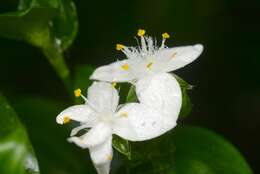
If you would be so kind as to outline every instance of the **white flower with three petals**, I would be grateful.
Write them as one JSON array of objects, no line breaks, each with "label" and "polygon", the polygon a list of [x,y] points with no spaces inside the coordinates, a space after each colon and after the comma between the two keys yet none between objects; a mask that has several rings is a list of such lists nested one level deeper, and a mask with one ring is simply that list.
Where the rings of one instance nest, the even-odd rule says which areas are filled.
[{"label": "white flower with three petals", "polygon": [[123,51],[127,58],[127,59],[97,68],[91,76],[91,79],[110,82],[129,82],[135,85],[138,98],[141,103],[145,103],[151,107],[164,113],[164,117],[168,117],[170,124],[168,124],[168,130],[172,129],[176,125],[176,121],[178,117],[182,102],[180,86],[174,77],[168,73],[185,66],[193,61],[202,53],[203,47],[200,43],[192,46],[188,46],[169,48],[165,45],[166,39],[170,37],[167,33],[162,33],[162,43],[159,48],[156,44],[156,40],[148,36],[145,36],[145,30],[139,29],[137,34],[141,40],[141,45],[138,47],[127,47],[118,43],[115,49]]},{"label": "white flower with three petals", "polygon": [[160,73],[165,73],[173,71],[185,66],[193,61],[203,52],[203,47],[200,43],[192,46],[184,46],[180,47],[168,48],[165,44],[166,39],[170,37],[167,33],[163,33],[162,36],[163,37],[161,46],[159,48],[156,44],[156,40],[153,40],[153,38],[145,35],[145,30],[139,29],[138,31],[138,35],[141,39],[141,45],[138,47],[128,47],[121,44],[117,44],[116,49],[122,51],[126,55],[127,59],[113,63],[109,65],[103,66],[96,69],[90,78],[96,80],[112,82],[134,82],[137,80]]},{"label": "white flower with three petals", "polygon": [[[82,96],[86,102],[85,104],[72,106],[66,109],[59,114],[56,119],[57,123],[62,124],[68,123],[71,119],[78,122],[81,124],[70,132],[72,137],[67,140],[74,143],[83,148],[89,148],[91,158],[99,174],[108,174],[110,169],[110,164],[113,156],[112,145],[112,134],[115,134],[125,139],[133,141],[141,141],[154,138],[164,133],[169,128],[168,124],[172,124],[163,114],[159,112],[160,110],[151,107],[145,103],[130,103],[119,106],[119,98],[117,90],[109,83],[103,82],[95,82],[89,87],[87,98],[82,95],[80,90],[75,91],[75,96]],[[88,128],[88,132],[78,137],[76,135],[80,130]]]}]

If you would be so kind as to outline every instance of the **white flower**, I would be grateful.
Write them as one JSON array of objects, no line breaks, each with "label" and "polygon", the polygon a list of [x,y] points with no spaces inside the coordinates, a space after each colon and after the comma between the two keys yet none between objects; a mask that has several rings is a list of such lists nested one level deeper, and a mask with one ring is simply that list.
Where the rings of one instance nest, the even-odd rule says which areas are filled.
[{"label": "white flower", "polygon": [[111,82],[128,82],[133,83],[136,87],[136,93],[141,103],[145,103],[150,106],[158,110],[161,110],[169,120],[173,120],[171,125],[168,129],[172,129],[175,122],[176,122],[181,106],[181,92],[180,87],[175,78],[168,73],[184,66],[195,60],[203,51],[203,47],[200,43],[192,46],[188,46],[169,48],[165,46],[165,40],[170,37],[167,33],[162,33],[162,43],[159,48],[156,44],[156,40],[154,40],[150,37],[144,36],[145,30],[140,29],[137,34],[141,39],[141,45],[138,47],[127,47],[118,43],[115,49],[123,51],[127,58],[127,59],[115,62],[109,65],[103,66],[96,69],[90,78],[92,79]]},{"label": "white flower", "polygon": [[127,59],[113,63],[109,65],[103,66],[95,70],[91,77],[93,79],[102,81],[115,82],[132,82],[154,74],[161,73],[170,72],[180,68],[190,63],[196,59],[203,51],[203,47],[200,43],[192,46],[188,46],[169,48],[165,46],[165,40],[170,37],[166,32],[162,34],[163,37],[161,46],[159,48],[156,44],[156,40],[153,40],[153,38],[146,36],[144,36],[145,32],[143,29],[138,30],[138,35],[141,39],[141,46],[137,47],[127,47],[118,43],[115,49],[123,51],[127,58]]},{"label": "white flower", "polygon": [[[71,119],[80,123],[81,124],[70,132],[72,137],[68,140],[83,148],[89,148],[91,158],[99,174],[108,174],[110,169],[110,164],[113,156],[112,145],[112,134],[116,134],[125,139],[133,141],[138,141],[147,140],[158,136],[166,132],[169,126],[169,124],[174,123],[166,118],[163,114],[159,112],[160,110],[150,107],[149,102],[148,104],[142,103],[131,103],[120,106],[118,106],[119,100],[118,92],[110,83],[102,82],[94,82],[88,90],[88,96],[87,98],[82,95],[80,90],[75,90],[75,95],[83,97],[87,103],[80,105],[76,105],[68,108],[59,114],[56,119],[57,123],[62,124],[68,123]],[[75,136],[81,129],[89,129],[89,131],[79,137]]]}]

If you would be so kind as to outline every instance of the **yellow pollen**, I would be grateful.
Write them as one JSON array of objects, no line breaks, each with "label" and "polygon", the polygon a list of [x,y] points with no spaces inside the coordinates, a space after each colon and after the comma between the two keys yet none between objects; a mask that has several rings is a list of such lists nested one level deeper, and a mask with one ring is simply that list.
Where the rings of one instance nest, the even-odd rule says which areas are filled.
[{"label": "yellow pollen", "polygon": [[67,116],[66,115],[63,119],[63,124],[66,124],[70,122],[72,120]]},{"label": "yellow pollen", "polygon": [[110,154],[107,155],[107,160],[111,160],[110,161],[112,160],[112,155]]},{"label": "yellow pollen", "polygon": [[120,51],[121,50],[125,47],[124,45],[120,44],[116,44],[116,50]]},{"label": "yellow pollen", "polygon": [[153,62],[148,63],[146,66],[148,69],[152,69],[151,68],[153,64]]},{"label": "yellow pollen", "polygon": [[115,88],[117,84],[116,82],[112,82],[112,87]]},{"label": "yellow pollen", "polygon": [[80,97],[81,95],[81,89],[77,88],[79,89],[74,90],[74,93],[75,97]]},{"label": "yellow pollen", "polygon": [[141,37],[144,36],[144,35],[146,31],[142,29],[139,29],[137,33],[137,35]]},{"label": "yellow pollen", "polygon": [[126,112],[122,112],[121,114],[120,112],[120,117],[128,118],[126,117],[128,117],[128,113]]},{"label": "yellow pollen", "polygon": [[124,64],[120,67],[124,70],[127,71],[129,69],[129,65],[128,64]]},{"label": "yellow pollen", "polygon": [[170,37],[171,36],[167,33],[163,33],[162,35],[163,39],[166,39]]},{"label": "yellow pollen", "polygon": [[177,54],[177,52],[174,52],[171,56],[171,58],[175,58]]}]

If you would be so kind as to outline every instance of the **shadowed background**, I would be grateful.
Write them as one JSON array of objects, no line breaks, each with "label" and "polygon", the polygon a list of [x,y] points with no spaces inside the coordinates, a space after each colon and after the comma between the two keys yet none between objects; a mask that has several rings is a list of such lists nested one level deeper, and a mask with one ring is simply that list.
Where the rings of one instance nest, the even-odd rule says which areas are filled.
[{"label": "shadowed background", "polygon": [[[225,137],[230,141],[240,150],[256,173],[260,172],[258,164],[260,160],[258,148],[260,144],[259,139],[260,111],[260,25],[258,21],[260,17],[260,1],[247,0],[247,2],[240,0],[188,0],[184,1],[170,0],[150,1],[146,0],[120,1],[82,1],[76,0],[79,22],[79,32],[73,46],[66,53],[66,61],[73,72],[75,65],[82,64],[90,64],[96,66],[103,65],[124,57],[122,53],[115,51],[115,44],[120,42],[126,45],[137,45],[134,37],[138,28],[144,28],[149,35],[160,38],[162,32],[167,32],[172,36],[167,42],[168,47],[201,43],[205,46],[205,52],[193,63],[175,73],[196,87],[190,94],[194,106],[191,115],[182,121],[188,123],[212,129]],[[0,90],[10,95],[23,95],[32,94],[47,96],[52,98],[67,99],[62,83],[40,51],[22,42],[0,38]],[[16,10],[17,1],[12,0],[1,1],[0,12]]]}]

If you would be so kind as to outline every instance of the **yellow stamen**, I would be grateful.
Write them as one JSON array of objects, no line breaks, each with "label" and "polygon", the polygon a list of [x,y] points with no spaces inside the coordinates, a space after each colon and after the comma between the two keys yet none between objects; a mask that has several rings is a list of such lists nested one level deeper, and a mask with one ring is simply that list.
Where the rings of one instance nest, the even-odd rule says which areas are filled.
[{"label": "yellow stamen", "polygon": [[110,154],[107,155],[107,160],[111,160],[110,161],[112,160],[112,155]]},{"label": "yellow stamen", "polygon": [[124,70],[127,71],[129,69],[129,65],[128,64],[124,64],[120,67]]},{"label": "yellow stamen", "polygon": [[120,117],[128,118],[126,117],[128,117],[128,113],[126,112],[122,112],[121,114],[120,112]]},{"label": "yellow stamen", "polygon": [[144,35],[146,31],[142,29],[139,29],[137,33],[137,35],[141,37],[144,36]]},{"label": "yellow stamen", "polygon": [[171,56],[172,59],[176,57],[177,53],[178,52],[174,52]]},{"label": "yellow stamen", "polygon": [[63,119],[63,124],[66,124],[70,122],[72,120],[68,117],[70,116],[65,116]]},{"label": "yellow stamen", "polygon": [[162,34],[163,39],[166,39],[170,37],[170,35],[169,34],[165,32],[165,33]]},{"label": "yellow stamen", "polygon": [[112,87],[115,88],[117,84],[116,82],[112,82]]},{"label": "yellow stamen", "polygon": [[151,68],[153,64],[153,62],[148,63],[146,66],[148,69],[152,69]]},{"label": "yellow stamen", "polygon": [[77,88],[79,89],[74,90],[74,93],[75,97],[80,97],[81,95],[81,89]]},{"label": "yellow stamen", "polygon": [[116,44],[116,50],[120,51],[121,50],[125,47],[124,45],[120,44]]}]

